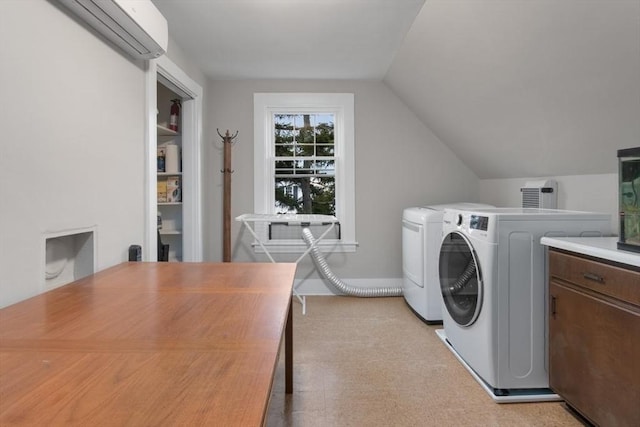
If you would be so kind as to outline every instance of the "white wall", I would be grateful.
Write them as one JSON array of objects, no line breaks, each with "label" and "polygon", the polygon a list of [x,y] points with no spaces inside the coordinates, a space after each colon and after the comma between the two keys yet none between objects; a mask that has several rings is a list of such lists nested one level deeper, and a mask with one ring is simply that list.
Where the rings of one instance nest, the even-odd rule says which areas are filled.
[{"label": "white wall", "polygon": [[598,174],[592,175],[556,176],[540,178],[488,179],[479,181],[479,196],[485,202],[496,206],[513,207],[521,206],[521,189],[527,181],[535,181],[543,179],[555,179],[558,183],[558,208],[562,209],[608,213],[612,216],[612,230],[616,235],[619,231],[618,214],[618,174]]},{"label": "white wall", "polygon": [[207,78],[192,60],[186,56],[181,47],[173,39],[170,34],[166,55],[178,67],[194,81],[206,91],[207,82]]},{"label": "white wall", "polygon": [[[221,260],[222,242],[222,154],[220,139],[216,134],[216,127],[222,133],[240,131],[232,150],[232,217],[253,211],[253,92],[349,92],[355,94],[356,237],[360,245],[355,254],[333,254],[328,257],[329,263],[334,272],[343,279],[401,279],[401,214],[405,207],[462,200],[476,201],[477,177],[446,148],[382,82],[348,81],[215,81],[210,85],[208,133],[215,136],[206,147],[205,160],[207,177],[205,181],[206,215],[205,257],[211,260]],[[255,255],[250,247],[252,239],[235,221],[232,225],[232,255],[234,261],[267,260],[263,255]],[[298,269],[298,278],[309,276],[316,277],[307,258]],[[295,256],[279,255],[278,260],[294,260]]]},{"label": "white wall", "polygon": [[[142,242],[144,220],[143,189],[145,93],[144,62],[130,59],[54,3],[44,0],[0,0],[0,82],[2,127],[0,165],[0,306],[7,305],[43,291],[44,234],[88,227],[95,228],[97,271],[126,260],[128,245]],[[168,56],[205,88],[203,187],[205,210],[205,260],[220,261],[222,250],[222,155],[216,129],[240,132],[233,150],[233,174],[232,216],[253,211],[253,92],[353,92],[356,100],[356,203],[358,251],[352,254],[332,254],[328,261],[338,277],[368,285],[368,279],[395,280],[401,277],[401,214],[404,207],[458,201],[481,201],[501,206],[518,206],[521,187],[528,178],[478,180],[476,176],[412,113],[384,83],[361,81],[208,81],[171,41]],[[617,178],[616,174],[553,177],[560,183],[559,208],[610,212],[614,217],[617,210]],[[249,235],[234,222],[232,232],[234,261],[265,260],[251,251]],[[316,277],[307,259],[299,269],[298,277]]]},{"label": "white wall", "polygon": [[144,63],[132,60],[90,31],[54,3],[42,0],[0,2],[0,82],[2,127],[0,167],[0,307],[40,293],[44,285],[44,234],[93,226],[96,231],[96,270],[102,269],[126,260],[129,244],[142,244],[144,213],[143,207],[144,99]]}]

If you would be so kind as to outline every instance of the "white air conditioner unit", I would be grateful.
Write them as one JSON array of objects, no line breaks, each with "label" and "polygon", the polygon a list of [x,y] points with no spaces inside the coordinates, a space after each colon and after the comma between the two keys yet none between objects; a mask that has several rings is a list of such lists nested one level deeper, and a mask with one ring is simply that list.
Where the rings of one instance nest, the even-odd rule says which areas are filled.
[{"label": "white air conditioner unit", "polygon": [[165,18],[150,0],[57,0],[69,8],[99,32],[131,55],[137,58],[148,59],[157,58],[166,52],[168,41],[168,26]]},{"label": "white air conditioner unit", "polygon": [[522,207],[525,208],[557,209],[557,182],[553,180],[541,180],[537,181],[526,182],[524,187],[521,188],[522,198]]}]

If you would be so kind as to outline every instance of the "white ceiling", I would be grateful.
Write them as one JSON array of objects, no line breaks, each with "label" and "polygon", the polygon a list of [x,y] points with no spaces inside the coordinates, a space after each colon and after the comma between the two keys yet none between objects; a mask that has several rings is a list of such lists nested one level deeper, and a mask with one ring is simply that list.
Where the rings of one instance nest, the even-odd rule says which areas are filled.
[{"label": "white ceiling", "polygon": [[329,0],[152,0],[169,22],[170,36],[211,79],[382,79],[440,139],[481,178],[499,178],[616,173],[616,149],[640,146],[640,0],[426,0]]},{"label": "white ceiling", "polygon": [[162,0],[152,0],[168,21],[170,35],[208,77],[215,79],[383,79],[398,48],[425,0]]}]

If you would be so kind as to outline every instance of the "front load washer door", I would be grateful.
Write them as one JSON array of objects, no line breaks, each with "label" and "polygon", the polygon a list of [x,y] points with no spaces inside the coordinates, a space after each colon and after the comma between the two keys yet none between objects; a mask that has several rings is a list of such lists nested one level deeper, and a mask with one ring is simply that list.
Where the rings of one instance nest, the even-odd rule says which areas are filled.
[{"label": "front load washer door", "polygon": [[472,246],[464,235],[458,232],[450,232],[444,238],[441,245],[439,260],[439,276],[441,291],[446,309],[453,320],[461,326],[471,326],[476,320],[479,315],[482,304],[483,289],[481,277],[481,272],[476,253]]}]

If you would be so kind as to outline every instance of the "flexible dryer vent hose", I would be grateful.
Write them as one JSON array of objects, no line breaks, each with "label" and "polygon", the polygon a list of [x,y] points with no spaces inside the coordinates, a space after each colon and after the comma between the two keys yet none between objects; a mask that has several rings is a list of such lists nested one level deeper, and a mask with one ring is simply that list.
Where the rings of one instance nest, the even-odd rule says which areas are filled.
[{"label": "flexible dryer vent hose", "polygon": [[442,293],[449,296],[458,294],[468,286],[468,282],[475,276],[477,271],[475,262],[473,258],[471,258],[464,271],[452,285],[445,287],[441,286]]},{"label": "flexible dryer vent hose", "polygon": [[319,272],[336,288],[345,295],[360,297],[391,297],[402,296],[403,291],[401,287],[367,288],[356,287],[348,285],[341,280],[331,271],[325,258],[318,248],[315,244],[315,240],[312,233],[308,228],[303,228],[302,233],[303,239],[310,249],[310,254]]}]

